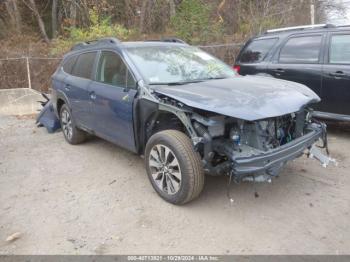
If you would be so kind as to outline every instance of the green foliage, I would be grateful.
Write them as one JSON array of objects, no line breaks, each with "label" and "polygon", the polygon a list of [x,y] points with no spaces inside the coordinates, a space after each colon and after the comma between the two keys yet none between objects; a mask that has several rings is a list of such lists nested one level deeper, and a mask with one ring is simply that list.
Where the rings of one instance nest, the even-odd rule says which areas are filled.
[{"label": "green foliage", "polygon": [[70,49],[75,43],[86,41],[98,39],[104,37],[115,37],[119,39],[124,40],[128,39],[131,35],[136,33],[132,30],[127,29],[121,25],[117,24],[112,24],[110,17],[100,18],[97,12],[93,9],[89,11],[90,25],[88,28],[69,27],[64,29],[66,31],[65,35],[53,41],[53,44],[51,49],[51,53],[55,55],[63,53]]},{"label": "green foliage", "polygon": [[219,36],[223,33],[223,25],[219,22],[212,21],[211,17],[211,13],[212,7],[208,4],[206,4],[199,0],[183,0],[179,6],[176,14],[171,20],[171,25],[177,36],[186,41],[194,44],[198,43],[202,43],[215,40]]}]

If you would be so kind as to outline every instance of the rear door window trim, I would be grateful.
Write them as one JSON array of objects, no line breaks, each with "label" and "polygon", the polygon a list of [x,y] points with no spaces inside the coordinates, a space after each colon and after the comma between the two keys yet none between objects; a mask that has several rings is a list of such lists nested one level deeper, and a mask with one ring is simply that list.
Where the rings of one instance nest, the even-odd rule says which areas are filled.
[{"label": "rear door window trim", "polygon": [[[65,59],[63,60],[65,61],[63,61],[61,66],[62,70],[65,74],[72,75],[72,72],[76,63],[77,59],[79,55],[78,54],[74,54],[69,56]],[[75,59],[74,64],[72,66],[71,72],[68,72],[64,70],[64,65],[71,59]]]},{"label": "rear door window trim", "polygon": [[[279,41],[280,38],[277,36],[272,36],[270,37],[258,38],[254,38],[247,42],[247,44],[243,47],[242,51],[237,58],[239,64],[258,64],[264,62],[267,57],[273,52],[274,48]],[[266,53],[260,60],[252,62],[242,62],[241,60],[242,56],[246,50],[253,42],[263,41],[266,40],[275,40],[275,42],[274,42]]]},{"label": "rear door window trim", "polygon": [[[77,58],[74,65],[72,69],[72,73],[70,74],[71,76],[83,79],[92,80],[93,82],[94,76],[94,71],[96,70],[96,66],[98,54],[98,50],[89,50],[82,52],[74,55],[78,57]],[[88,53],[95,53],[95,56],[91,72],[90,77],[88,78],[80,76],[74,75],[73,72],[78,60],[81,55],[87,54]]]},{"label": "rear door window trim", "polygon": [[[311,34],[294,34],[290,35],[283,41],[278,49],[278,50],[274,56],[275,57],[273,60],[275,63],[280,64],[292,64],[290,65],[297,64],[311,64],[315,65],[319,64],[323,64],[323,59],[325,40],[325,33],[313,33]],[[319,50],[318,61],[316,62],[281,62],[280,59],[281,52],[290,39],[295,38],[309,37],[313,37],[314,36],[320,36],[321,38],[320,48]]]},{"label": "rear door window trim", "polygon": [[326,53],[325,62],[324,64],[327,65],[335,65],[350,66],[350,62],[348,63],[330,63],[331,45],[332,38],[333,36],[346,35],[350,36],[350,31],[342,31],[340,32],[334,31],[330,32],[328,32],[327,43]]},{"label": "rear door window trim", "polygon": [[[99,50],[97,56],[96,55],[97,60],[95,60],[95,65],[93,75],[93,81],[98,83],[114,87],[115,88],[121,88],[123,87],[116,86],[106,83],[98,81],[97,80],[98,67],[102,53],[103,52],[112,52],[119,56],[123,62],[125,66],[126,66],[128,71],[131,75],[136,85],[137,82],[135,75],[131,69],[130,68],[128,64],[125,60],[121,53],[113,49],[104,48]],[[129,88],[136,90],[137,88],[136,86],[133,88]]]}]

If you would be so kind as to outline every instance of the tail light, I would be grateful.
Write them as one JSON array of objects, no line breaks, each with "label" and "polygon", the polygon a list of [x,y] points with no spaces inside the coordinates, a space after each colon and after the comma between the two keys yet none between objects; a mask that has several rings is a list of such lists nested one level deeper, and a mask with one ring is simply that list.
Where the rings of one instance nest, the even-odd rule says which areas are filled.
[{"label": "tail light", "polygon": [[235,71],[239,74],[241,67],[238,65],[236,65],[233,67],[234,71]]}]

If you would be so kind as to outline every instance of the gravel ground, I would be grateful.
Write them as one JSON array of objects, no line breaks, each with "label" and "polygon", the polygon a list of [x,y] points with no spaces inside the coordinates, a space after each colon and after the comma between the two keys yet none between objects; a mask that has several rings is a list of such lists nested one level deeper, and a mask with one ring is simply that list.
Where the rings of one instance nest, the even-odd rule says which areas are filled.
[{"label": "gravel ground", "polygon": [[[199,254],[350,254],[350,248],[350,131],[345,131],[340,126],[331,127],[329,138],[331,153],[339,162],[338,167],[332,166],[324,168],[316,161],[303,157],[288,164],[280,176],[270,184],[258,184],[246,183],[231,186],[231,195],[235,202],[231,203],[226,194],[228,178],[224,177],[207,177],[205,188],[200,198],[182,207],[173,206],[161,200],[153,190],[145,173],[142,159],[116,146],[97,138],[92,138],[84,144],[77,146],[68,145],[64,140],[62,133],[48,134],[45,129],[35,127],[33,119],[29,117],[0,117],[0,254]],[[4,240],[17,231],[20,238],[9,242]]]}]

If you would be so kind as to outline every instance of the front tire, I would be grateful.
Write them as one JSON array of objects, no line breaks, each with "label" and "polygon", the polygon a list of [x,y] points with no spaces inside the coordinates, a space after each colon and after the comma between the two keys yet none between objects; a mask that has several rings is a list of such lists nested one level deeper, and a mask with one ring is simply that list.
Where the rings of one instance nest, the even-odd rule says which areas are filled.
[{"label": "front tire", "polygon": [[62,130],[65,138],[67,142],[73,145],[79,144],[85,141],[86,137],[86,135],[84,131],[79,130],[76,126],[74,119],[72,117],[71,111],[67,105],[63,104],[60,110],[60,121]]},{"label": "front tire", "polygon": [[152,136],[147,143],[145,153],[145,162],[148,176],[153,187],[158,194],[165,200],[173,204],[180,205],[189,202],[199,196],[204,186],[204,174],[200,156],[194,149],[190,140],[184,133],[176,130],[167,130],[156,133]]}]

